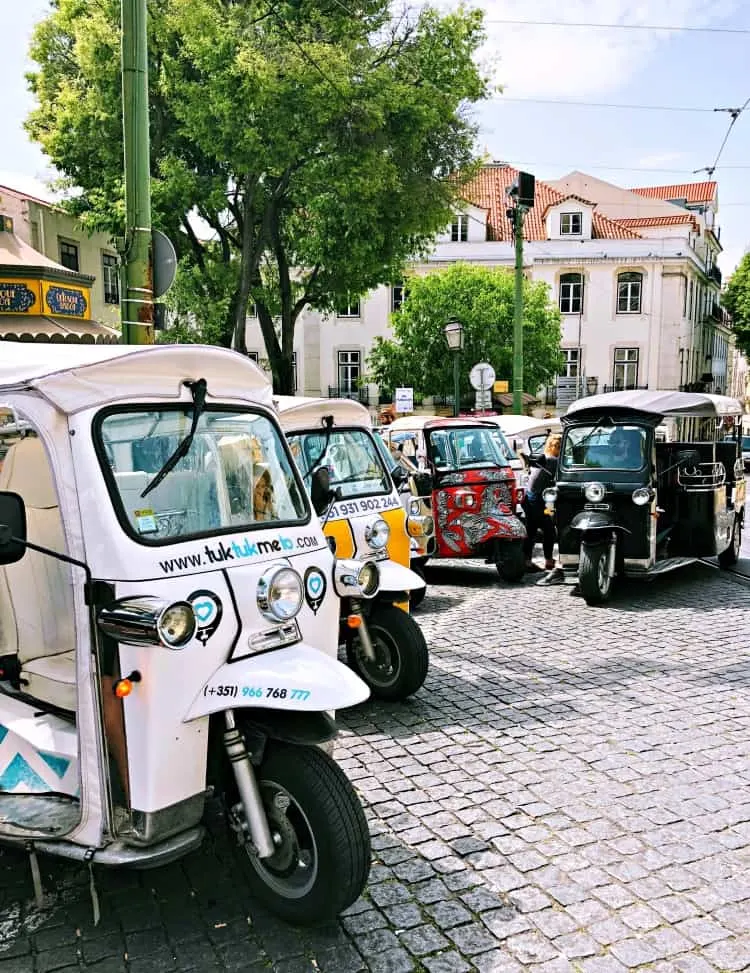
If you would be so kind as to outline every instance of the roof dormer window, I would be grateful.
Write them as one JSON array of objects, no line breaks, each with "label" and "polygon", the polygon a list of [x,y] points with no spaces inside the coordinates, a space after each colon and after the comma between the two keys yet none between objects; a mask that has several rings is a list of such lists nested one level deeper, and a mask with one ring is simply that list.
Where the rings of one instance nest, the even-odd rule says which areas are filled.
[{"label": "roof dormer window", "polygon": [[469,216],[466,214],[459,214],[454,217],[451,228],[451,242],[466,242],[468,239],[468,232]]},{"label": "roof dormer window", "polygon": [[579,236],[582,234],[583,218],[582,212],[569,212],[560,214],[560,235],[575,235]]}]

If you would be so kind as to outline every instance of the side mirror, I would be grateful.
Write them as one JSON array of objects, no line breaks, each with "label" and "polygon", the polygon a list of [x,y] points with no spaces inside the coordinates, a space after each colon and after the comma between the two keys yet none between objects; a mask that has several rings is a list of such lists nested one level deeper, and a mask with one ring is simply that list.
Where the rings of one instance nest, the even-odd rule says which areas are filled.
[{"label": "side mirror", "polygon": [[322,516],[334,497],[334,491],[331,491],[329,470],[325,467],[319,467],[312,476],[310,494],[314,510],[318,516]]},{"label": "side mirror", "polygon": [[21,496],[13,492],[0,491],[0,565],[9,565],[22,559],[26,550],[27,527],[24,501]]},{"label": "side mirror", "polygon": [[391,476],[394,484],[397,488],[403,485],[408,480],[408,475],[405,469],[400,465],[393,468],[391,472]]}]

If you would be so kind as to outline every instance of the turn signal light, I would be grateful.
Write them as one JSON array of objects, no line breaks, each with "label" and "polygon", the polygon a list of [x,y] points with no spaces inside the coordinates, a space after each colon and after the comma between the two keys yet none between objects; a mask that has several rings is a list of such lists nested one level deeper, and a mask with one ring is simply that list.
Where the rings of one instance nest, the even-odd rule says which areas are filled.
[{"label": "turn signal light", "polygon": [[113,690],[114,694],[117,698],[124,699],[132,693],[135,684],[141,681],[141,673],[137,671],[133,671],[128,676],[117,681],[114,685]]},{"label": "turn signal light", "polygon": [[355,629],[360,627],[362,623],[362,618],[358,615],[352,614],[347,617],[347,624],[349,628]]}]

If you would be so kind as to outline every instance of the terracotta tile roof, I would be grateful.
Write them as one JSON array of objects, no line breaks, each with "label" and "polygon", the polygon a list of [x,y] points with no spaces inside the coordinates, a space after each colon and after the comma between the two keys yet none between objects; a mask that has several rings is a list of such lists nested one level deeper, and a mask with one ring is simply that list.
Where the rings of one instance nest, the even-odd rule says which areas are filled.
[{"label": "terracotta tile roof", "polygon": [[[505,190],[518,178],[518,170],[511,166],[499,163],[484,166],[473,180],[464,188],[463,195],[466,201],[488,212],[488,239],[498,241],[512,241],[512,225],[506,214],[511,201]],[[530,241],[543,241],[548,240],[544,216],[547,210],[568,198],[575,198],[589,205],[595,205],[580,197],[562,193],[543,181],[535,180],[535,206],[526,214],[524,238]],[[594,211],[593,216],[593,237],[604,239],[640,239],[640,234]]]},{"label": "terracotta tile roof", "polygon": [[698,225],[696,219],[689,213],[675,215],[642,217],[618,219],[618,224],[628,227],[667,226],[685,224],[690,224],[694,230],[698,231]]},{"label": "terracotta tile roof", "polygon": [[688,203],[705,203],[712,202],[716,196],[717,184],[714,180],[705,182],[699,182],[649,187],[634,188],[630,191],[646,197],[666,200],[679,199],[686,199]]}]

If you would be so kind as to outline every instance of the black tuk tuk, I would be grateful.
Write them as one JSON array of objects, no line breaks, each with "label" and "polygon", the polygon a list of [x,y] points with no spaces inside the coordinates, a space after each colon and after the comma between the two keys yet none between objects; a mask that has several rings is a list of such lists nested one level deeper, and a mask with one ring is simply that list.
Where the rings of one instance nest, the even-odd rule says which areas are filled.
[{"label": "black tuk tuk", "polygon": [[[554,511],[558,533],[560,562],[568,582],[576,580],[588,605],[601,604],[609,598],[614,576],[648,576],[662,573],[706,557],[718,556],[721,567],[731,567],[739,557],[744,514],[745,484],[740,435],[727,439],[727,431],[739,426],[743,409],[737,400],[719,395],[652,390],[610,392],[577,400],[562,418],[563,434],[556,484],[544,492],[548,511]],[[655,432],[665,423],[676,435],[662,442]]]}]

